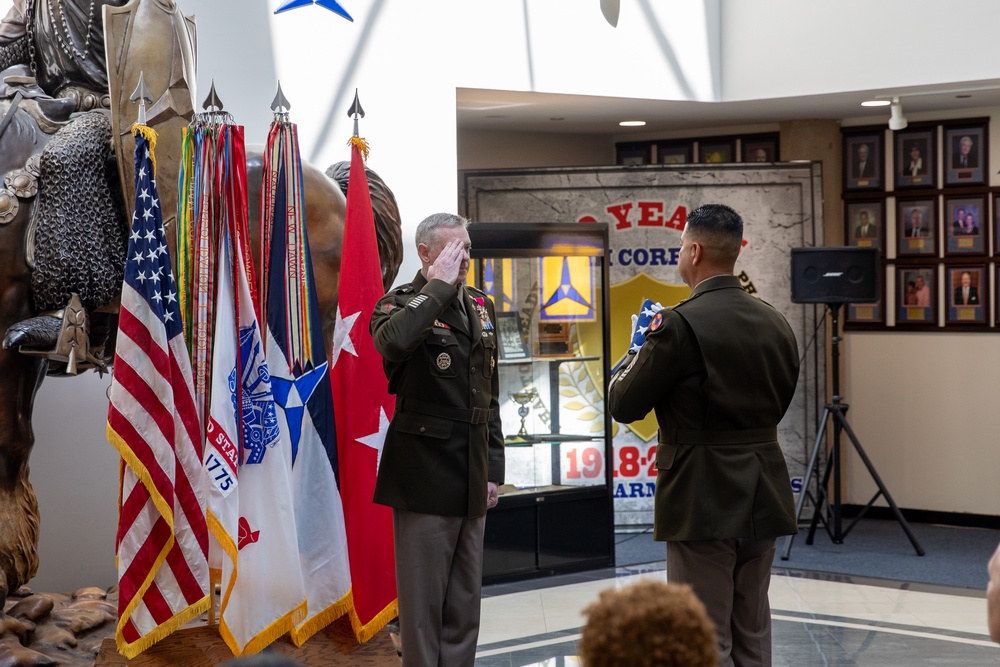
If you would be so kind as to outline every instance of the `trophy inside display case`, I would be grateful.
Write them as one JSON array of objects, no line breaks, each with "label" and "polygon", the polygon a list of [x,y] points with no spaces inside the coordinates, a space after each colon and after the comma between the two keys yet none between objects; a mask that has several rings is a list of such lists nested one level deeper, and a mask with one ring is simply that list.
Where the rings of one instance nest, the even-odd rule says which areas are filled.
[{"label": "trophy inside display case", "polygon": [[484,582],[539,572],[608,566],[613,560],[613,504],[611,478],[611,425],[604,394],[609,374],[608,308],[609,304],[607,225],[600,223],[476,223],[468,227],[473,248],[469,282],[489,295],[495,304],[497,323],[499,406],[504,441],[505,477],[497,506],[488,513],[484,557]]},{"label": "trophy inside display case", "polygon": [[520,426],[517,437],[524,439],[528,434],[526,427],[525,420],[530,411],[529,405],[537,396],[537,392],[533,387],[519,392],[509,392],[508,394],[519,406],[517,412],[521,419]]}]

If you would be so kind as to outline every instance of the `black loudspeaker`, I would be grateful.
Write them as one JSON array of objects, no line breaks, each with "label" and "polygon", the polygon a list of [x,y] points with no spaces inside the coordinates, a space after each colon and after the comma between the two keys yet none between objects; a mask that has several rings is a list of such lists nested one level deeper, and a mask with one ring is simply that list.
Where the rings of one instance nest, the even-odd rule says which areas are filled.
[{"label": "black loudspeaker", "polygon": [[796,248],[791,250],[791,273],[792,301],[796,303],[815,303],[832,304],[855,303],[872,303],[878,301],[878,250],[874,248],[836,247]]}]

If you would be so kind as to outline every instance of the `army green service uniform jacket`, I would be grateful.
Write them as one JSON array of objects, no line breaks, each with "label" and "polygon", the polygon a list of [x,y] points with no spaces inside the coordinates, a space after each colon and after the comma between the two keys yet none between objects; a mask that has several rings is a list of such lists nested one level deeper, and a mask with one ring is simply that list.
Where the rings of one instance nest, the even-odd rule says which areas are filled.
[{"label": "army green service uniform jacket", "polygon": [[609,390],[610,414],[621,423],[633,422],[654,409],[659,427],[653,539],[661,541],[714,540],[746,537],[769,538],[797,532],[789,474],[775,431],[791,400],[797,383],[799,360],[795,336],[783,316],[770,305],[746,293],[733,275],[711,277],[697,285],[688,299],[655,315],[641,349],[612,377]]},{"label": "army green service uniform jacket", "polygon": [[[378,302],[369,325],[377,351],[382,355],[390,392],[396,395],[395,411],[386,436],[373,501],[399,509],[430,514],[474,518],[486,514],[487,482],[504,482],[504,448],[498,400],[499,384],[497,369],[498,356],[494,305],[486,294],[472,287],[457,288],[440,280],[428,281],[420,272],[411,283],[393,289]],[[464,300],[467,318],[455,306],[456,295]]]}]

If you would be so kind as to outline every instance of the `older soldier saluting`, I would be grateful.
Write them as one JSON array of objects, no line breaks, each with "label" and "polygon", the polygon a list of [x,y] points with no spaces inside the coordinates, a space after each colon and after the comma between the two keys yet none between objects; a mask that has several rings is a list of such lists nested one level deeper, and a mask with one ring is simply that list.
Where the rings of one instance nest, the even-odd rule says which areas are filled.
[{"label": "older soldier saluting", "polygon": [[669,582],[690,584],[716,626],[721,666],[771,665],[771,625],[768,591],[776,537],[797,532],[789,475],[777,438],[777,426],[793,397],[800,365],[793,330],[777,310],[745,292],[732,272],[742,244],[743,221],[735,211],[724,205],[704,205],[691,213],[682,234],[678,270],[683,281],[693,289],[690,298],[653,316],[645,341],[612,378],[608,392],[612,417],[628,424],[655,410],[659,428],[653,539],[667,542],[667,577]]},{"label": "older soldier saluting", "polygon": [[497,346],[494,305],[485,293],[465,285],[471,245],[465,218],[440,212],[419,223],[415,236],[421,269],[412,282],[390,291],[376,306],[370,325],[375,347],[383,357],[390,392],[397,396],[395,410],[386,437],[375,489],[374,501],[393,507],[397,586],[402,653],[404,667],[472,667],[479,633],[483,541],[486,510],[496,505],[504,474],[504,448],[498,404]]}]

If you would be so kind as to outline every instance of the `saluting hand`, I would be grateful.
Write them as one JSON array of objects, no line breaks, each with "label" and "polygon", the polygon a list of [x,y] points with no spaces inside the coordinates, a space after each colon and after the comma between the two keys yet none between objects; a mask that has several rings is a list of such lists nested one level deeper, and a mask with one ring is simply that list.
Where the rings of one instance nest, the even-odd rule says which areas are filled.
[{"label": "saluting hand", "polygon": [[463,262],[468,261],[469,257],[463,243],[457,239],[447,243],[435,260],[427,269],[427,280],[437,279],[452,285],[456,285]]}]

